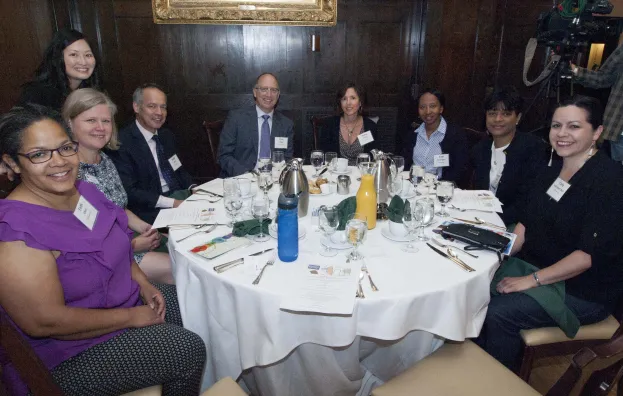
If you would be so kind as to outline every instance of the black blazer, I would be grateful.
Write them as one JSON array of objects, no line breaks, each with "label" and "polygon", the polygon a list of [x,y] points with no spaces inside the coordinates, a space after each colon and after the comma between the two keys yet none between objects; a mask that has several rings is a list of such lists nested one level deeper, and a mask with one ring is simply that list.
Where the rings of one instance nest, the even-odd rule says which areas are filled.
[{"label": "black blazer", "polygon": [[52,85],[41,82],[35,82],[37,81],[28,83],[23,86],[23,90],[17,104],[22,105],[28,103],[32,103],[37,104],[51,108],[60,112],[66,98],[66,96],[58,88]]},{"label": "black blazer", "polygon": [[[526,196],[530,191],[534,181],[546,166],[548,158],[547,145],[540,139],[530,134],[525,134],[518,131],[506,150],[506,161],[498,187],[496,195],[503,204],[503,212],[500,216],[506,225],[517,223],[519,206],[523,203]],[[479,190],[488,190],[490,182],[491,153],[492,138],[488,137],[474,146],[471,155],[471,161],[474,171],[474,177],[473,188]]]},{"label": "black blazer", "polygon": [[[458,184],[463,178],[467,170],[469,158],[467,142],[466,136],[462,128],[448,122],[445,136],[440,145],[443,154],[449,154],[449,166],[442,169],[442,180],[452,181]],[[413,154],[417,141],[417,135],[415,131],[411,131],[411,144],[405,148],[403,155],[405,159],[405,170],[409,169],[413,162]]]},{"label": "black blazer", "polygon": [[[335,152],[340,153],[339,139],[340,131],[340,122],[341,116],[335,116],[326,120],[319,130],[318,143],[318,149],[327,152]],[[377,124],[367,117],[363,117],[363,124],[364,132],[370,131],[374,139],[374,141],[363,146],[363,151],[368,154],[370,150],[379,148],[379,143],[377,140]]]},{"label": "black blazer", "polygon": [[[114,162],[128,196],[128,208],[143,220],[151,224],[155,219],[160,209],[155,208],[159,197],[163,194],[156,164],[149,147],[134,120],[119,131],[120,149],[115,151],[110,150],[106,152]],[[167,159],[176,153],[173,133],[164,127],[157,131]],[[192,179],[182,165],[174,173],[183,188],[188,188],[192,183]]]}]

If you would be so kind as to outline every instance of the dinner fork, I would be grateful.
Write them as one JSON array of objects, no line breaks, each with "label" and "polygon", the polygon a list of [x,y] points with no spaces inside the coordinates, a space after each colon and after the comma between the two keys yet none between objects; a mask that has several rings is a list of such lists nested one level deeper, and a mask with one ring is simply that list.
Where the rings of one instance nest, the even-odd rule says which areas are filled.
[{"label": "dinner fork", "polygon": [[452,204],[449,204],[448,207],[455,210],[460,211],[458,212],[474,211],[486,213],[493,213],[493,211],[490,211],[478,209],[466,209],[457,207]]},{"label": "dinner fork", "polygon": [[432,241],[439,246],[445,248],[455,248],[461,250],[461,252],[475,258],[476,258],[480,257],[476,255],[466,251],[458,246],[454,245],[444,242],[440,241],[435,238],[431,238]]},{"label": "dinner fork", "polygon": [[209,227],[209,228],[205,230],[201,229],[198,231],[192,233],[182,238],[175,241],[177,243],[178,243],[190,237],[200,233],[208,233],[212,231],[216,228],[216,226],[218,225],[214,224]]},{"label": "dinner fork", "polygon": [[372,280],[367,268],[367,267],[364,260],[361,269],[361,271],[365,272],[368,277],[371,288],[375,292],[379,290],[376,286]]},{"label": "dinner fork", "polygon": [[259,274],[252,283],[254,285],[260,284],[259,283],[260,281],[266,268],[273,265],[276,259],[275,257],[274,257],[269,260],[266,263],[262,268]]}]

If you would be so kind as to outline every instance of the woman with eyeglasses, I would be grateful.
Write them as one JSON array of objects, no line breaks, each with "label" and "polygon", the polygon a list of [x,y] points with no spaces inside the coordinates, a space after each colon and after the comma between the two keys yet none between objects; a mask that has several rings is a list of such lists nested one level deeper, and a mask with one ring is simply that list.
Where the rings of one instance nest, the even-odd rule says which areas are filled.
[{"label": "woman with eyeglasses", "polygon": [[[183,328],[174,286],[153,286],[133,259],[127,216],[123,209],[110,201],[93,184],[76,181],[79,162],[77,143],[72,141],[61,115],[43,106],[28,105],[15,108],[0,118],[0,149],[4,160],[19,177],[20,183],[0,205],[0,314],[8,317],[50,371],[55,381],[66,395],[104,394],[111,395],[124,393],[163,383],[163,395],[198,394],[206,356],[205,345],[199,336]],[[12,365],[0,354],[2,381],[12,395],[26,395],[28,391]]]},{"label": "woman with eyeglasses", "polygon": [[329,118],[319,130],[319,149],[328,152],[337,152],[343,158],[347,158],[351,166],[355,165],[359,154],[368,153],[373,149],[378,147],[376,123],[370,118],[363,116],[363,108],[366,98],[364,88],[354,83],[350,82],[340,88],[336,96],[336,107],[340,115]]},{"label": "woman with eyeglasses", "polygon": [[134,259],[151,281],[161,283],[173,284],[174,280],[172,275],[170,258],[167,253],[153,251],[160,246],[161,240],[160,235],[157,230],[151,228],[151,224],[142,220],[126,207],[128,198],[118,173],[111,159],[105,154],[104,149],[115,150],[119,149],[118,134],[115,122],[116,106],[107,95],[92,88],[77,89],[69,95],[63,107],[62,116],[69,126],[73,140],[79,143],[78,156],[80,160],[77,179],[92,183],[110,200],[125,210],[129,220],[129,228],[136,233],[132,241],[132,246],[134,253]]},{"label": "woman with eyeglasses", "polygon": [[534,135],[519,132],[517,128],[522,115],[523,100],[517,90],[513,87],[496,88],[485,100],[485,112],[488,137],[474,146],[471,153],[471,161],[474,171],[473,188],[477,190],[491,190],[503,204],[503,212],[500,216],[506,225],[517,223],[519,205],[530,191],[533,182],[545,168],[547,163],[547,145]]}]

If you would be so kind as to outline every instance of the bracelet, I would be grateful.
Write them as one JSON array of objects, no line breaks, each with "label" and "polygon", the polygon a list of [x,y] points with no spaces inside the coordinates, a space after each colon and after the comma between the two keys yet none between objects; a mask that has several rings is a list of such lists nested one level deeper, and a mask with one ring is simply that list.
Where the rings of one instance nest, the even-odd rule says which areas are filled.
[{"label": "bracelet", "polygon": [[536,282],[537,286],[542,286],[542,285],[537,274],[537,272],[535,272],[532,274],[534,279]]}]

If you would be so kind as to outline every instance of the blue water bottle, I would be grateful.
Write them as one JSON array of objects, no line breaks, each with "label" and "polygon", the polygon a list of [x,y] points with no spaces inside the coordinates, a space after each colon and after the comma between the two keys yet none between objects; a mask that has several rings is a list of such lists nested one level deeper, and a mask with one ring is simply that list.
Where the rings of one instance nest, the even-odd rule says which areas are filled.
[{"label": "blue water bottle", "polygon": [[281,193],[278,199],[278,257],[283,262],[290,262],[295,261],[298,257],[298,199],[297,195],[285,195]]}]

